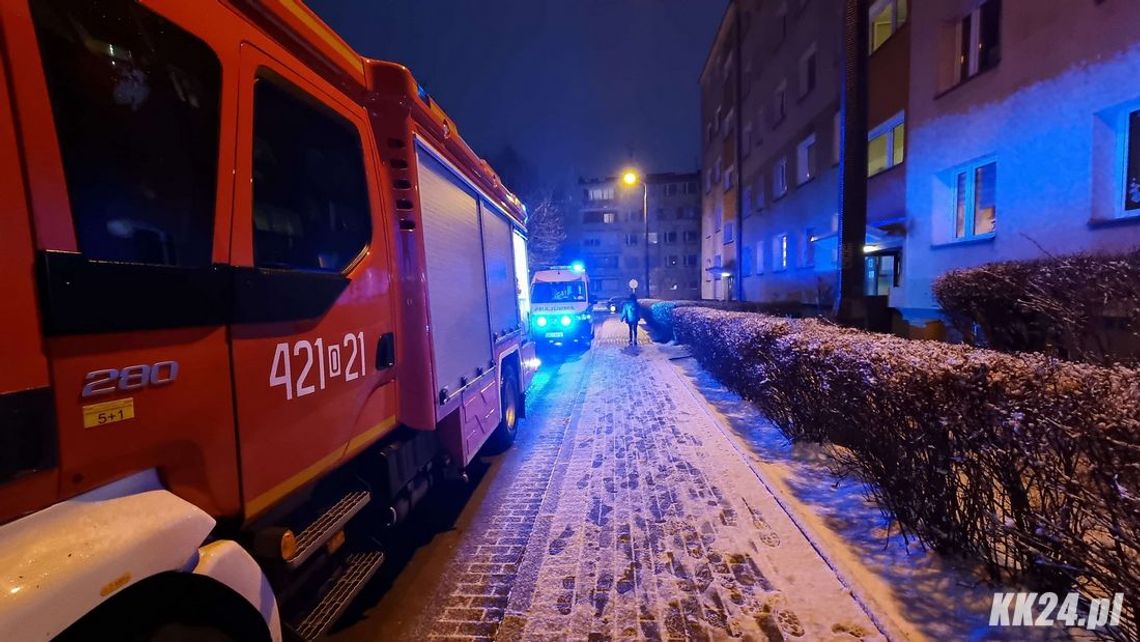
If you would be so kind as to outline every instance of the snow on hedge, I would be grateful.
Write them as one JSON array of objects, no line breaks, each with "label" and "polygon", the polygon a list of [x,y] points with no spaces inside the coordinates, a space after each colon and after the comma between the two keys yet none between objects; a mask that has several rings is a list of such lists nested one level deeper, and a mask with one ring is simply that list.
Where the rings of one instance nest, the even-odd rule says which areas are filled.
[{"label": "snow on hedge", "polygon": [[940,305],[967,342],[1004,351],[1037,351],[1054,353],[1065,358],[1096,363],[1119,361],[1140,361],[1140,248],[1124,254],[1108,255],[1081,254],[1030,260],[999,262],[947,272],[934,281],[933,292]]},{"label": "snow on hedge", "polygon": [[[846,447],[845,467],[871,483],[875,497],[902,528],[938,550],[970,553],[985,561],[993,572],[1042,582],[1055,589],[1075,588],[1089,595],[1140,592],[1140,372],[1122,366],[1108,367],[1060,361],[1038,354],[1009,354],[931,341],[916,341],[840,328],[821,320],[780,318],[757,314],[658,304],[651,311],[666,316],[679,342],[689,343],[703,366],[729,387],[755,404],[792,439],[835,443]],[[1127,634],[1137,636],[1134,611],[1128,615]]]}]

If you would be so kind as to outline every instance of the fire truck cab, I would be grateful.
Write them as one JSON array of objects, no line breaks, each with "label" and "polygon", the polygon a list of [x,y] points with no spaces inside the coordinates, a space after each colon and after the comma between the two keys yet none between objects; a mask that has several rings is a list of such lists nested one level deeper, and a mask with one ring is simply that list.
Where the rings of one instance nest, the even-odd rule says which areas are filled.
[{"label": "fire truck cab", "polygon": [[525,412],[525,393],[537,363],[528,328],[525,208],[459,136],[455,125],[400,65],[362,58],[297,0],[0,0],[0,298],[4,303],[0,377],[0,640],[149,639],[173,628],[245,640],[319,637],[382,563],[384,535],[445,475],[458,475],[485,445],[508,447]]}]

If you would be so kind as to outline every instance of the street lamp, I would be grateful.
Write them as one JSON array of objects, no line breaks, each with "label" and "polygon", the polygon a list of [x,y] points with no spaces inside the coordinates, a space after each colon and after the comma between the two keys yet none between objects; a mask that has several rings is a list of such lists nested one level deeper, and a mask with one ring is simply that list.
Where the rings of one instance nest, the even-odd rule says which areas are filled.
[{"label": "street lamp", "polygon": [[627,169],[622,172],[621,181],[626,187],[632,187],[640,183],[643,189],[642,210],[644,225],[644,257],[645,275],[646,297],[650,296],[650,289],[649,244],[648,205],[647,207],[648,195],[647,184],[635,169]]}]

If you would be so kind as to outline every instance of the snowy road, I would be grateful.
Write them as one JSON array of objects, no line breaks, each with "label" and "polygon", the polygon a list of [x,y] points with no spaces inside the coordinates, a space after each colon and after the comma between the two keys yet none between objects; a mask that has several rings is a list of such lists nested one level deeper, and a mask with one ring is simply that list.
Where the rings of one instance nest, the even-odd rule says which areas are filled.
[{"label": "snowy road", "polygon": [[442,507],[421,533],[423,540],[363,608],[332,638],[347,640],[794,640],[883,639],[872,621],[776,501],[663,350],[643,339],[638,350],[624,347],[624,327],[610,319],[590,352],[547,359],[529,399],[530,410],[515,448],[494,459],[469,498],[456,499],[453,513]]}]

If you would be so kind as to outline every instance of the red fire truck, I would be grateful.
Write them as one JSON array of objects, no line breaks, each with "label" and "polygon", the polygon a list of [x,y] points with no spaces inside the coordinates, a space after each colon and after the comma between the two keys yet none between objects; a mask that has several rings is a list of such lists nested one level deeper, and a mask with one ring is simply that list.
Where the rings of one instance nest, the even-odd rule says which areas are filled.
[{"label": "red fire truck", "polygon": [[0,640],[313,639],[327,629],[382,562],[385,527],[399,521],[446,474],[458,476],[487,441],[502,449],[513,440],[537,359],[527,338],[525,209],[458,135],[455,125],[402,66],[362,58],[297,0],[0,0],[0,302],[0,525]]}]

